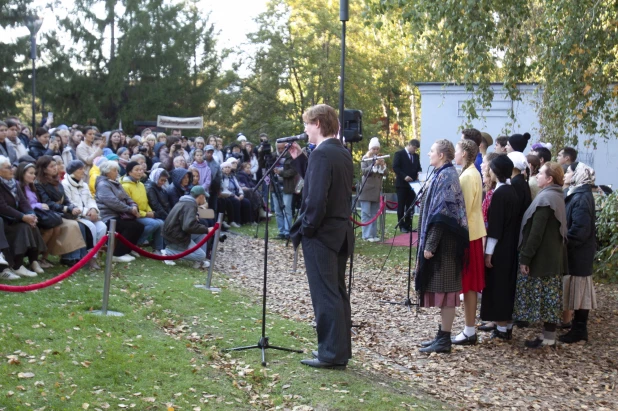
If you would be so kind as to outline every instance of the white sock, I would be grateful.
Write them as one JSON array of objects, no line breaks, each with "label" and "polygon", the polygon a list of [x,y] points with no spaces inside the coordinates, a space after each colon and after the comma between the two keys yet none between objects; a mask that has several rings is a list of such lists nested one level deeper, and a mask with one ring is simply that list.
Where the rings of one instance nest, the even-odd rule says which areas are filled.
[{"label": "white sock", "polygon": [[466,325],[463,332],[469,337],[475,335],[476,333],[476,329],[474,326],[470,327]]},{"label": "white sock", "polygon": [[462,341],[466,339],[466,337],[463,332],[463,331],[461,332],[455,337],[455,341]]},{"label": "white sock", "polygon": [[499,326],[498,324],[497,329],[499,332],[503,332],[506,333],[507,331],[507,326]]}]

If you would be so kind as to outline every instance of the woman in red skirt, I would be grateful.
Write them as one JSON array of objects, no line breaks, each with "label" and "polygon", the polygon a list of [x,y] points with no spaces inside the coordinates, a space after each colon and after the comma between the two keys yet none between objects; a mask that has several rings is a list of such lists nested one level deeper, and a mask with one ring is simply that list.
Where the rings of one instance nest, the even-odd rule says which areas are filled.
[{"label": "woman in red skirt", "polygon": [[462,292],[464,296],[465,329],[452,339],[452,343],[458,345],[471,345],[477,343],[477,338],[475,325],[476,319],[477,293],[482,291],[484,287],[485,269],[484,264],[483,237],[487,235],[482,213],[482,180],[479,172],[473,164],[478,152],[478,147],[474,141],[468,140],[462,140],[457,143],[455,151],[455,163],[464,167],[459,179],[464,198],[468,223],[470,244],[465,257],[462,274]]}]

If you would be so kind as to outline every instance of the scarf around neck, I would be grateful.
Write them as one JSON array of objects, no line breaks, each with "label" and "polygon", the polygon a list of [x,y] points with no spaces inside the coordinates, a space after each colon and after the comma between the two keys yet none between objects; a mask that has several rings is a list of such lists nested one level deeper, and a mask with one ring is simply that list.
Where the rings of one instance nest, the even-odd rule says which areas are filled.
[{"label": "scarf around neck", "polygon": [[423,291],[429,283],[431,272],[426,269],[429,265],[423,254],[428,232],[432,225],[438,224],[443,226],[457,238],[457,252],[456,258],[463,260],[465,250],[469,243],[468,224],[464,199],[459,180],[459,176],[452,163],[447,163],[437,170],[423,199],[423,206],[421,212],[422,226],[421,224],[418,252],[418,266],[416,278],[417,290]]},{"label": "scarf around neck", "polygon": [[538,207],[542,207],[549,206],[554,212],[555,217],[560,223],[560,232],[564,241],[566,241],[568,229],[566,219],[566,213],[564,197],[564,193],[561,186],[553,184],[540,190],[535,198],[524,214],[523,216],[521,225],[518,245],[521,245],[523,238],[523,231],[528,220],[532,218]]}]

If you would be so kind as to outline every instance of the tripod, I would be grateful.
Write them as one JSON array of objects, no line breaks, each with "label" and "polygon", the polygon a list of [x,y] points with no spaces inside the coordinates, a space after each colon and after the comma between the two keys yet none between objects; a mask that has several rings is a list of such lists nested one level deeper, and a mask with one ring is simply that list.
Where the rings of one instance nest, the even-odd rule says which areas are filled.
[{"label": "tripod", "polygon": [[[263,274],[262,307],[262,321],[261,336],[256,345],[236,347],[222,350],[225,351],[239,351],[253,349],[261,349],[261,362],[263,366],[266,366],[265,352],[266,349],[273,349],[290,352],[302,353],[302,350],[293,349],[270,345],[269,338],[265,335],[266,325],[266,310],[267,288],[268,258],[268,248],[269,240],[268,233],[270,217],[267,214],[267,219],[265,227],[265,232],[264,236],[265,240],[264,263]],[[277,159],[263,176],[254,189],[257,190],[261,185],[265,183],[266,177],[270,177],[268,184],[272,181],[272,173],[275,166],[278,162],[289,150],[292,143],[288,143],[285,149]]]},{"label": "tripod", "polygon": [[[413,236],[411,231],[409,235],[408,269],[407,288],[407,296],[402,302],[380,300],[381,303],[396,305],[404,305],[410,312],[412,306],[416,306],[416,315],[418,315],[419,302],[413,303],[410,297],[411,289],[412,270],[411,268],[412,258]],[[399,227],[405,220],[408,216],[413,219],[412,211],[416,205],[419,205],[427,185],[433,172],[433,171],[427,178],[417,196],[415,201],[407,207],[402,217],[398,222],[395,228]],[[417,237],[416,243],[418,244],[419,238]]]}]

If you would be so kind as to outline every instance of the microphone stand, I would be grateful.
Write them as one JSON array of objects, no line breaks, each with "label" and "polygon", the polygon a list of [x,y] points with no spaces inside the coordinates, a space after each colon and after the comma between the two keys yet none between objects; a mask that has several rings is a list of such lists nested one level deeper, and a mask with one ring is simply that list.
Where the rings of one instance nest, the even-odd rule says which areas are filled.
[{"label": "microphone stand", "polygon": [[[266,367],[265,349],[272,349],[290,352],[302,353],[302,350],[281,347],[270,345],[269,338],[265,335],[266,325],[266,310],[267,288],[268,258],[268,244],[269,240],[268,235],[268,231],[270,218],[267,213],[267,219],[265,227],[265,241],[264,256],[263,279],[262,302],[262,320],[261,337],[256,345],[236,347],[222,350],[225,351],[239,351],[253,349],[261,349],[261,364]],[[267,176],[270,176],[269,182],[272,182],[272,173],[274,168],[281,158],[286,155],[292,144],[291,142],[286,144],[285,150],[281,154],[262,177],[253,190],[256,191],[264,183]]]},{"label": "microphone stand", "polygon": [[[416,306],[416,315],[418,315],[419,303],[417,302],[413,303],[410,297],[412,276],[411,271],[412,251],[413,243],[412,238],[413,236],[411,231],[409,235],[408,269],[407,288],[407,296],[402,302],[392,301],[380,300],[381,303],[396,305],[404,305],[410,312],[412,306]],[[416,205],[420,205],[421,200],[431,176],[435,170],[435,168],[429,175],[420,190],[415,201],[407,207],[402,217],[398,222],[395,229],[401,224]],[[419,238],[418,236],[416,242],[418,245]],[[409,217],[413,220],[413,215]]]}]

